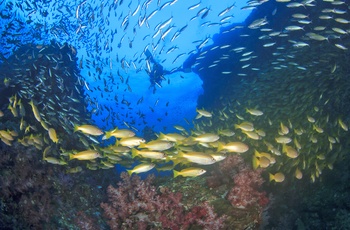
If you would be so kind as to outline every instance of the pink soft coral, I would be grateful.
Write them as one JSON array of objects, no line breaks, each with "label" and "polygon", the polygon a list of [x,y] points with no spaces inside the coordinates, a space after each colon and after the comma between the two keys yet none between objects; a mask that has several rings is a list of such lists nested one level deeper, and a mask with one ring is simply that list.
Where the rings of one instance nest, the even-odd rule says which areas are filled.
[{"label": "pink soft coral", "polygon": [[182,193],[174,193],[163,187],[158,194],[155,186],[151,185],[154,177],[149,177],[145,180],[141,180],[138,176],[129,177],[126,173],[121,173],[122,181],[118,183],[118,187],[109,186],[107,191],[109,198],[109,203],[102,203],[101,206],[104,210],[104,215],[108,220],[108,224],[111,229],[157,229],[162,228],[175,229],[186,229],[191,225],[195,225],[202,226],[206,229],[219,229],[223,227],[223,223],[226,218],[225,216],[218,218],[213,209],[207,202],[202,205],[194,207],[190,210],[186,211],[184,206],[181,202],[182,197]]}]

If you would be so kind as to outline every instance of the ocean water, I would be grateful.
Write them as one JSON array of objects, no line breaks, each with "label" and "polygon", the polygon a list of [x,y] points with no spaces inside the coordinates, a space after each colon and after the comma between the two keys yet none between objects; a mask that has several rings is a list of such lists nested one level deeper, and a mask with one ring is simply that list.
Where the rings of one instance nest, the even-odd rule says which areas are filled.
[{"label": "ocean water", "polygon": [[131,1],[13,1],[1,0],[0,5],[1,12],[0,67],[0,131],[1,145],[0,174],[1,213],[0,229],[349,229],[348,165],[350,94],[349,68],[350,28],[349,3],[341,0],[294,1],[282,0],[240,1]]}]

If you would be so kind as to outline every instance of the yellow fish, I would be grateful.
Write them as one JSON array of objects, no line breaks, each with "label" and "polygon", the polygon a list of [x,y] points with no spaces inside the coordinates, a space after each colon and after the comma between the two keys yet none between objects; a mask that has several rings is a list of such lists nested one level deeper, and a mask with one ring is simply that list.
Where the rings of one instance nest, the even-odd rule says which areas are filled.
[{"label": "yellow fish", "polygon": [[25,114],[25,109],[23,103],[21,102],[21,98],[18,102],[19,107],[20,111],[20,115],[23,117],[24,117],[26,113]]},{"label": "yellow fish", "polygon": [[41,117],[39,111],[37,107],[34,103],[32,99],[29,103],[31,105],[33,113],[35,117],[38,122],[41,122]]},{"label": "yellow fish", "polygon": [[302,179],[303,175],[299,168],[297,168],[295,172],[295,177],[298,179]]},{"label": "yellow fish", "polygon": [[160,140],[155,140],[147,143],[141,143],[139,146],[139,148],[146,148],[150,150],[161,151],[163,151],[169,149],[174,146],[174,143],[166,141]]},{"label": "yellow fish", "polygon": [[324,131],[322,128],[316,125],[313,125],[313,129],[317,131],[319,133],[323,133]]},{"label": "yellow fish", "polygon": [[253,156],[252,162],[254,170],[255,169],[257,169],[259,167],[263,168],[267,168],[270,164],[270,160],[266,157],[264,156],[257,158],[259,157]]},{"label": "yellow fish", "polygon": [[75,125],[74,128],[74,132],[79,131],[84,132],[82,133],[92,135],[94,136],[98,136],[103,134],[103,131],[98,128],[97,127],[92,125],[85,124],[83,125],[79,125],[81,126]]},{"label": "yellow fish", "polygon": [[187,130],[183,127],[178,125],[174,125],[174,128],[180,131],[186,132],[185,131]]},{"label": "yellow fish", "polygon": [[254,127],[252,123],[248,122],[243,122],[240,124],[236,124],[233,126],[237,129],[240,129],[244,131],[253,131],[254,129]]},{"label": "yellow fish", "polygon": [[49,127],[43,120],[40,122],[43,128],[48,131],[49,129]]},{"label": "yellow fish", "polygon": [[338,122],[339,126],[345,131],[348,131],[348,127],[339,117]]},{"label": "yellow fish", "polygon": [[191,168],[187,168],[180,171],[173,170],[173,177],[176,178],[177,176],[190,177],[195,177],[203,174],[207,171],[205,170],[200,168],[190,167]]},{"label": "yellow fish", "polygon": [[289,128],[286,126],[281,122],[280,123],[281,132],[284,136],[285,135],[289,133]]},{"label": "yellow fish", "polygon": [[285,178],[284,174],[279,172],[280,173],[272,174],[270,172],[269,176],[269,180],[270,182],[274,180],[276,182],[283,182]]},{"label": "yellow fish", "polygon": [[291,142],[293,140],[289,137],[283,136],[279,136],[275,138],[275,139],[277,143],[286,144]]},{"label": "yellow fish", "polygon": [[198,114],[195,119],[198,119],[202,117],[212,117],[212,114],[210,112],[203,110],[197,109],[195,110],[199,113]]},{"label": "yellow fish", "polygon": [[10,84],[11,79],[7,78],[5,78],[4,80],[4,84],[7,88]]},{"label": "yellow fish", "polygon": [[218,134],[225,136],[230,137],[236,134],[235,133],[235,132],[231,131],[233,130],[226,129],[222,129],[224,130],[220,130],[219,129]]},{"label": "yellow fish", "polygon": [[170,171],[174,169],[174,165],[170,165],[169,164],[155,168],[158,169],[156,170],[160,172],[161,171]]},{"label": "yellow fish", "polygon": [[315,121],[316,120],[312,117],[307,115],[307,119],[310,123],[314,123]]},{"label": "yellow fish", "polygon": [[246,112],[250,114],[255,116],[259,116],[263,115],[263,112],[259,110],[255,109],[246,109]]},{"label": "yellow fish", "polygon": [[257,158],[266,157],[270,162],[270,164],[272,164],[276,163],[276,159],[269,153],[263,152],[258,152],[256,149],[254,152],[254,156],[259,157]]},{"label": "yellow fish", "polygon": [[141,164],[140,164],[136,166],[131,170],[127,170],[128,174],[131,175],[134,173],[140,173],[149,171],[155,167],[155,164],[151,163],[143,163]]},{"label": "yellow fish", "polygon": [[295,147],[299,150],[302,148],[301,145],[297,139],[298,138],[294,138],[294,143]]},{"label": "yellow fish", "polygon": [[299,154],[293,147],[287,145],[283,145],[283,147],[282,151],[285,153],[286,153],[287,156],[291,158],[296,158],[300,155]]},{"label": "yellow fish", "polygon": [[247,134],[247,137],[254,140],[258,140],[262,138],[256,133],[252,131],[246,131],[242,130],[242,134],[243,132],[246,136]]},{"label": "yellow fish", "polygon": [[260,129],[261,130],[255,130],[256,133],[261,137],[265,137],[266,135],[265,131],[264,131]]},{"label": "yellow fish", "polygon": [[228,152],[243,153],[249,150],[249,146],[241,142],[230,142],[226,144],[219,142],[218,144],[218,148],[217,150],[218,152],[222,150],[227,150]]},{"label": "yellow fish", "polygon": [[84,150],[86,151],[82,151],[75,154],[70,153],[69,156],[69,160],[75,159],[82,160],[91,160],[101,157],[100,153],[98,151],[94,150]]},{"label": "yellow fish", "polygon": [[18,117],[18,113],[16,107],[12,107],[10,103],[8,106],[9,111],[10,110],[14,117]]},{"label": "yellow fish", "polygon": [[156,159],[165,159],[166,155],[165,154],[161,152],[151,151],[141,151],[134,148],[133,150],[132,148],[132,156],[133,158],[137,156],[141,156],[145,158]]},{"label": "yellow fish", "polygon": [[160,140],[165,140],[173,142],[181,141],[185,139],[186,137],[183,136],[177,133],[172,133],[166,134],[160,133],[159,137],[157,138]]},{"label": "yellow fish", "polygon": [[121,140],[117,141],[117,145],[119,144],[123,146],[130,147],[134,147],[140,145],[140,144],[145,142],[145,139],[138,137],[130,137],[126,138],[122,138]]},{"label": "yellow fish", "polygon": [[130,152],[130,148],[125,146],[111,146],[109,147],[113,152],[118,153],[125,153]]},{"label": "yellow fish", "polygon": [[178,157],[180,157],[184,158],[189,161],[193,163],[196,163],[202,165],[210,165],[215,163],[217,161],[211,155],[201,152],[190,152],[186,153],[182,152],[179,152],[178,155]]},{"label": "yellow fish", "polygon": [[116,138],[122,138],[131,137],[135,136],[135,133],[133,131],[126,129],[120,129],[116,128],[111,131],[107,131],[105,135],[102,139],[105,140],[103,139],[108,139],[112,136]]},{"label": "yellow fish", "polygon": [[193,137],[194,140],[199,142],[206,143],[213,142],[217,141],[220,137],[216,134],[212,133],[207,133],[200,135],[196,137]]},{"label": "yellow fish", "polygon": [[49,136],[51,140],[55,143],[58,143],[59,139],[58,141],[57,135],[55,129],[51,128],[49,128],[48,131]]},{"label": "yellow fish", "polygon": [[12,145],[11,141],[8,140],[4,138],[0,138],[2,142],[9,146],[13,146]]},{"label": "yellow fish", "polygon": [[65,165],[68,163],[64,161],[63,160],[52,157],[45,157],[44,160],[48,162],[48,163],[60,165]]},{"label": "yellow fish", "polygon": [[210,154],[215,160],[217,162],[221,161],[225,159],[227,155],[224,153],[218,152],[220,153],[210,153]]},{"label": "yellow fish", "polygon": [[1,137],[9,141],[13,141],[14,139],[9,132],[8,132],[4,130],[0,130],[0,137]]}]

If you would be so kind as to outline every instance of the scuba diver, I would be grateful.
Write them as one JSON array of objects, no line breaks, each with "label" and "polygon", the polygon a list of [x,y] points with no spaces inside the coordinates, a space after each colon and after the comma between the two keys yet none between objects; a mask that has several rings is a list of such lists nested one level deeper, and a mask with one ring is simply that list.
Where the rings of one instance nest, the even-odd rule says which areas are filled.
[{"label": "scuba diver", "polygon": [[[146,61],[147,67],[146,71],[150,78],[150,84],[151,82],[150,88],[153,87],[153,93],[155,93],[156,87],[155,88],[156,84],[159,88],[163,87],[161,85],[162,80],[165,80],[165,75],[167,74],[171,74],[177,72],[182,72],[187,73],[192,72],[192,64],[193,66],[196,60],[196,56],[192,54],[182,65],[183,66],[178,68],[170,71],[164,69],[162,65],[155,61],[150,51],[147,49],[144,53],[146,56]],[[151,64],[153,65],[151,68]]]},{"label": "scuba diver", "polygon": [[[147,67],[146,71],[150,78],[150,83],[151,83],[150,87],[153,87],[153,93],[155,93],[155,85],[156,85],[161,88],[161,84],[162,80],[165,80],[164,75],[172,73],[172,72],[165,70],[164,70],[163,66],[155,61],[152,55],[148,49],[145,52],[145,54],[147,58],[147,60],[146,60],[148,68]],[[151,68],[150,64],[153,64],[152,68]]]}]

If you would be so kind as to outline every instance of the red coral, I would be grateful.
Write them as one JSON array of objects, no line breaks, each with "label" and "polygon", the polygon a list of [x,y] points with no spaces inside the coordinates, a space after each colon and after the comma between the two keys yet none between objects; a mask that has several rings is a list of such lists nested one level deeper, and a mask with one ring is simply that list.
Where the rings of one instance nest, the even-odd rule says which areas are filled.
[{"label": "red coral", "polygon": [[174,193],[163,187],[161,193],[157,193],[156,187],[151,185],[153,177],[150,177],[145,180],[141,180],[138,176],[129,177],[127,173],[121,173],[122,182],[118,183],[118,187],[109,186],[107,191],[109,198],[109,203],[101,203],[101,206],[104,210],[104,215],[108,220],[107,222],[111,229],[156,229],[163,228],[176,230],[177,229],[186,229],[191,225],[195,224],[209,229],[218,229],[222,226],[226,217],[222,217],[218,218],[212,207],[205,203],[201,206],[196,207],[187,212],[181,202],[182,198],[182,193]]},{"label": "red coral", "polygon": [[233,178],[235,185],[229,193],[227,198],[231,203],[234,207],[244,208],[254,206],[258,206],[263,207],[268,204],[268,199],[265,192],[259,191],[264,181],[261,176],[262,169],[254,170],[249,168],[245,168],[237,173]]},{"label": "red coral", "polygon": [[223,185],[230,186],[233,188],[228,191],[228,194],[226,198],[234,207],[243,208],[253,207],[258,209],[261,213],[263,207],[267,205],[269,201],[266,192],[261,191],[261,188],[264,181],[261,175],[263,169],[254,170],[248,165],[245,162],[243,158],[240,155],[236,154],[235,155],[231,155],[219,164],[217,170],[213,171],[211,176],[207,178],[207,182],[208,186],[213,187],[217,187]]},{"label": "red coral", "polygon": [[217,230],[222,229],[226,226],[224,226],[224,221],[226,220],[227,216],[225,215],[218,217],[214,210],[212,206],[210,206],[208,202],[204,202],[202,206],[196,206],[191,209],[191,212],[186,215],[186,219],[191,223],[193,221],[198,225],[204,227],[203,229]]}]

